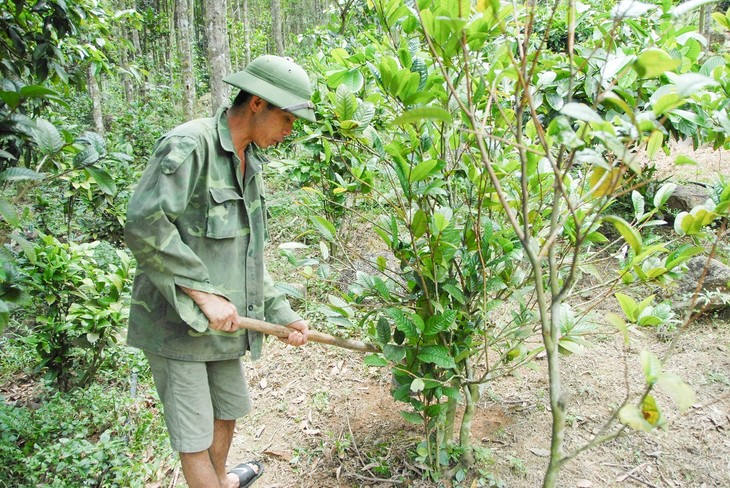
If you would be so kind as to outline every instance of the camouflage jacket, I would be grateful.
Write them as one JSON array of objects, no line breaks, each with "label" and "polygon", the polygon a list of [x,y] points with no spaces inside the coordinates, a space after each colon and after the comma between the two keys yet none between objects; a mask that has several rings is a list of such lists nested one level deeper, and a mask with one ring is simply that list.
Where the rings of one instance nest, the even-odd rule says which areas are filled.
[{"label": "camouflage jacket", "polygon": [[254,331],[226,333],[209,331],[207,318],[180,286],[224,296],[236,306],[240,315],[285,325],[300,319],[283,295],[276,290],[263,262],[263,250],[266,237],[266,212],[261,171],[261,158],[251,146],[246,151],[245,183],[242,179],[239,159],[234,149],[224,107],[212,118],[194,120],[175,128],[157,142],[154,152],[128,205],[125,239],[137,262],[137,272],[133,287],[127,341],[129,345],[163,356],[182,360],[201,361],[231,359],[242,356],[249,349],[254,360],[261,355],[262,335]]}]

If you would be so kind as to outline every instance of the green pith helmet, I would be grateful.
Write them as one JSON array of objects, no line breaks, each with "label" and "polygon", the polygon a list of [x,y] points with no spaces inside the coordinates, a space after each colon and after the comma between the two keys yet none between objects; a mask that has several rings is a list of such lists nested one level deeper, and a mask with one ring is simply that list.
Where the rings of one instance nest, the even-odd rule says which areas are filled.
[{"label": "green pith helmet", "polygon": [[272,55],[263,55],[253,60],[241,71],[226,76],[223,81],[231,85],[261,98],[281,109],[312,122],[315,122],[314,106],[310,100],[312,93],[310,82],[307,73],[291,59]]}]

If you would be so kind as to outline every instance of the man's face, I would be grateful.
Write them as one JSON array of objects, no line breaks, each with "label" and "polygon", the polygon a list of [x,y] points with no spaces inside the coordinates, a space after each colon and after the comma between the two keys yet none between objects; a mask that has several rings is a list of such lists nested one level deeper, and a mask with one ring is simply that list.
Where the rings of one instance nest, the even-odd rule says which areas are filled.
[{"label": "man's face", "polygon": [[269,105],[268,102],[262,100],[264,107],[256,112],[253,119],[253,141],[262,149],[281,142],[291,133],[293,124],[296,119],[296,116],[277,107]]}]

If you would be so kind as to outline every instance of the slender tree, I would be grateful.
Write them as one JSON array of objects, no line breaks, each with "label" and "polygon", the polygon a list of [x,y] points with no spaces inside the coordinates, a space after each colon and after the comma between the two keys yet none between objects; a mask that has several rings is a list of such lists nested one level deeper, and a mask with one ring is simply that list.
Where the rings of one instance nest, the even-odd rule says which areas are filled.
[{"label": "slender tree", "polygon": [[176,32],[178,53],[180,60],[180,68],[182,79],[182,91],[183,97],[182,102],[183,116],[185,120],[191,120],[194,116],[194,104],[196,96],[195,81],[193,70],[193,61],[190,34],[191,36],[190,19],[192,12],[188,0],[176,0],[175,5],[175,10]]},{"label": "slender tree", "polygon": [[228,102],[230,91],[229,86],[222,81],[228,72],[230,63],[228,38],[226,22],[227,0],[205,0],[206,24],[206,29],[208,49],[208,60],[210,71],[211,104],[214,113],[222,105]]},{"label": "slender tree", "polygon": [[104,137],[105,132],[103,122],[102,111],[101,92],[97,81],[94,75],[95,66],[92,62],[87,69],[87,84],[89,96],[92,102],[92,116],[95,132]]},{"label": "slender tree", "polygon": [[284,54],[284,45],[282,25],[281,6],[280,0],[271,0],[272,35],[274,40],[276,52],[281,56]]}]

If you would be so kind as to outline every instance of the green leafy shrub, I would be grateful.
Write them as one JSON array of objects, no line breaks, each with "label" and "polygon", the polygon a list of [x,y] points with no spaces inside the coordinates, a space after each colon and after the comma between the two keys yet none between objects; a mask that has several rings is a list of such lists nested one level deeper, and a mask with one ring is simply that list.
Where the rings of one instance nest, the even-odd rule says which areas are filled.
[{"label": "green leafy shrub", "polygon": [[25,252],[25,258],[19,260],[19,265],[27,277],[25,283],[26,289],[32,290],[34,299],[35,323],[22,341],[34,348],[41,359],[35,372],[45,371],[46,380],[56,383],[62,390],[88,385],[102,362],[106,348],[115,345],[126,322],[129,290],[131,282],[130,257],[125,252],[115,251],[116,259],[114,263],[110,262],[109,250],[105,253],[99,251],[100,261],[107,265],[102,268],[94,257],[95,249],[99,246],[99,242],[85,244],[63,243],[51,236],[42,236],[33,249]]},{"label": "green leafy shrub", "polygon": [[[94,385],[85,390],[77,389],[70,393],[56,393],[34,409],[0,403],[0,486],[21,488],[39,486],[60,487],[143,487],[158,476],[158,470],[172,456],[159,413],[153,405],[140,399],[133,399],[124,391],[102,385]],[[134,454],[145,452],[145,456]]]}]

